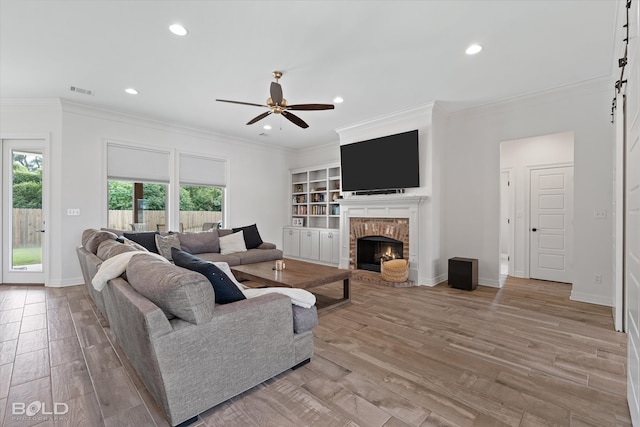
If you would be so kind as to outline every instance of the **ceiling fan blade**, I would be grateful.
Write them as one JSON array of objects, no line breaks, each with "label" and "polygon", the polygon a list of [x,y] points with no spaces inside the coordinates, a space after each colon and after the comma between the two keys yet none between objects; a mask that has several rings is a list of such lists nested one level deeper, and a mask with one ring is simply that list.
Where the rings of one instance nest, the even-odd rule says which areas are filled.
[{"label": "ceiling fan blade", "polygon": [[268,111],[266,112],[261,114],[257,116],[248,122],[247,125],[250,125],[257,122],[257,121],[261,120],[271,114],[272,114],[272,111]]},{"label": "ceiling fan blade", "polygon": [[265,107],[269,108],[267,105],[261,104],[252,103],[244,102],[229,100],[220,99],[216,99],[216,101],[221,102],[231,103],[245,105],[256,106],[261,107]]},{"label": "ceiling fan blade", "polygon": [[295,124],[302,128],[306,128],[305,129],[309,127],[309,125],[297,116],[293,114],[286,111],[282,111],[282,116],[283,116],[290,121]]},{"label": "ceiling fan blade", "polygon": [[271,82],[270,89],[270,91],[271,99],[274,104],[281,105],[283,99],[283,95],[282,88],[280,84],[276,82]]},{"label": "ceiling fan blade", "polygon": [[334,105],[330,104],[298,104],[294,105],[290,105],[286,107],[289,110],[326,110],[335,109]]}]

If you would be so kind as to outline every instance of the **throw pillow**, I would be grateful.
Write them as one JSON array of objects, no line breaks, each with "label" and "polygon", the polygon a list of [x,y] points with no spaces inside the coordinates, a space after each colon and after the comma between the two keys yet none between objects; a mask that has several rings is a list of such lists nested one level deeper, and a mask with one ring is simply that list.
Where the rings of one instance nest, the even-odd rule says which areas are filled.
[{"label": "throw pillow", "polygon": [[137,243],[141,245],[151,252],[155,253],[159,253],[155,241],[155,235],[160,233],[156,231],[157,232],[143,232],[123,233],[124,237]]},{"label": "throw pillow", "polygon": [[199,273],[178,267],[149,254],[139,254],[131,257],[126,272],[128,282],[136,291],[148,299],[161,309],[169,319],[176,317],[191,323],[200,324],[211,321],[215,305],[214,292],[210,283]]},{"label": "throw pillow", "polygon": [[158,250],[162,256],[170,261],[172,260],[171,248],[174,247],[181,250],[180,242],[177,235],[173,234],[163,236],[158,234],[155,237],[155,242]]},{"label": "throw pillow", "polygon": [[194,271],[199,272],[207,278],[213,287],[215,295],[215,302],[219,304],[224,304],[246,299],[244,295],[236,285],[228,278],[226,274],[213,264],[186,252],[176,248],[172,248],[171,250],[174,263],[179,266]]},{"label": "throw pillow", "polygon": [[220,249],[217,230],[214,230],[210,232],[183,233],[178,233],[177,236],[180,242],[180,248],[185,251],[193,254],[204,253],[219,253]]},{"label": "throw pillow", "polygon": [[220,253],[224,255],[247,251],[243,234],[243,230],[238,232],[219,238],[220,248]]},{"label": "throw pillow", "polygon": [[257,228],[256,224],[251,225],[237,228],[233,228],[233,232],[236,233],[243,230],[244,239],[247,251],[249,249],[255,248],[262,244],[263,242]]},{"label": "throw pillow", "polygon": [[242,291],[248,287],[239,283],[233,274],[227,262],[212,262],[212,265],[213,264],[219,268],[222,272],[226,274],[229,279]]},{"label": "throw pillow", "polygon": [[113,233],[107,231],[95,230],[86,230],[83,233],[83,245],[85,249],[95,254],[100,244],[104,241],[109,240],[113,240],[117,239],[117,235]]},{"label": "throw pillow", "polygon": [[133,241],[128,239],[123,236],[119,236],[117,240],[117,242],[121,243],[127,246],[129,246],[137,250],[149,252],[145,247]]}]

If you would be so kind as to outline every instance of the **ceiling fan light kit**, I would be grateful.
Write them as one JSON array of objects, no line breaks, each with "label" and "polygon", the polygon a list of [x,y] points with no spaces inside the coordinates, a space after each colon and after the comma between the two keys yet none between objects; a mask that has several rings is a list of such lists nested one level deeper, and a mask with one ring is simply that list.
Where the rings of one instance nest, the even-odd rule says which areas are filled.
[{"label": "ceiling fan light kit", "polygon": [[215,101],[270,108],[270,110],[259,115],[250,120],[247,125],[253,124],[265,118],[271,114],[280,114],[294,124],[302,128],[307,128],[310,126],[303,120],[288,110],[300,110],[309,111],[334,109],[334,105],[330,104],[302,104],[288,105],[285,98],[284,100],[282,88],[279,81],[283,74],[280,70],[272,72],[275,82],[271,82],[270,87],[270,97],[266,100],[266,104],[260,104],[236,101],[219,99]]}]

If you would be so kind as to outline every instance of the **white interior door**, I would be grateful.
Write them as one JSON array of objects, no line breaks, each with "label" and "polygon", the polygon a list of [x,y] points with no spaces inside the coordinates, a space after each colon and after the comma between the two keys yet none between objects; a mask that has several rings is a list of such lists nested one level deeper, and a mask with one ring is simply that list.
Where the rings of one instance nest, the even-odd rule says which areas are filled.
[{"label": "white interior door", "polygon": [[[625,326],[628,336],[628,351],[627,355],[628,373],[627,379],[628,399],[632,420],[637,421],[640,417],[640,115],[637,104],[630,103],[627,110],[629,123],[626,138],[626,182],[625,189],[626,195],[625,212],[625,269],[624,273],[626,321]],[[640,83],[639,74],[635,73],[629,80],[626,93],[634,93],[637,100]]]},{"label": "white interior door", "polygon": [[31,139],[2,139],[2,160],[1,165],[3,207],[2,212],[2,284],[45,284],[46,236],[45,231],[46,213],[44,196],[46,192],[45,177],[45,140]]},{"label": "white interior door", "polygon": [[532,169],[530,179],[530,278],[562,282],[572,283],[573,202],[573,166]]}]

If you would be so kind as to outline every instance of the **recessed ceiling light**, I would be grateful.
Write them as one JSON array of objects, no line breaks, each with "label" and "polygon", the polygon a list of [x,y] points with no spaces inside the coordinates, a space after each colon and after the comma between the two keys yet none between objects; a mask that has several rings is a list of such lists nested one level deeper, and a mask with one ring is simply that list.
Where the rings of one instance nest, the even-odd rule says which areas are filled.
[{"label": "recessed ceiling light", "polygon": [[483,48],[481,45],[477,44],[472,44],[466,49],[465,53],[468,55],[473,55],[479,53]]},{"label": "recessed ceiling light", "polygon": [[269,125],[265,125],[264,124],[263,129],[268,130],[272,129],[273,128]]},{"label": "recessed ceiling light", "polygon": [[131,95],[137,95],[139,93],[136,89],[132,88],[129,88],[125,89],[125,92]]},{"label": "recessed ceiling light", "polygon": [[335,103],[339,103],[338,104],[343,102],[344,101],[342,97],[338,96],[333,99],[334,104]]},{"label": "recessed ceiling light", "polygon": [[173,24],[169,26],[169,30],[174,34],[178,36],[185,36],[188,32],[186,28],[179,24]]}]

